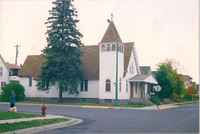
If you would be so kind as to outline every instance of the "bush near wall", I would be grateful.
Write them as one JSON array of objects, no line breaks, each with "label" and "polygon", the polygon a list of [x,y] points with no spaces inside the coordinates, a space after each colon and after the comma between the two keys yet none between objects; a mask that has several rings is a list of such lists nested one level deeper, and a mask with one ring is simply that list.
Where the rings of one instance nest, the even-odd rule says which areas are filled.
[{"label": "bush near wall", "polygon": [[151,97],[151,102],[157,105],[160,105],[161,101],[158,95],[154,95],[152,96]]},{"label": "bush near wall", "polygon": [[13,90],[15,93],[16,97],[16,101],[21,101],[25,99],[25,92],[24,94],[25,90],[24,87],[18,82],[13,81],[11,82],[3,87],[2,86],[2,90],[0,98],[1,101],[10,101],[11,93]]}]

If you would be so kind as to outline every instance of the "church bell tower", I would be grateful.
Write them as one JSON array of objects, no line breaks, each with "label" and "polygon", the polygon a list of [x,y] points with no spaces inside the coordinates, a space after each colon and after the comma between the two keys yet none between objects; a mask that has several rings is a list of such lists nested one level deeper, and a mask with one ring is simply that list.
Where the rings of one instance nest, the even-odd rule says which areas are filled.
[{"label": "church bell tower", "polygon": [[99,98],[104,100],[105,99],[110,99],[115,100],[119,99],[120,81],[122,79],[124,71],[124,47],[123,43],[121,39],[114,23],[113,19],[111,17],[111,20],[108,20],[109,25],[108,26],[106,31],[102,39],[99,44],[99,59],[100,57],[99,66],[100,71],[99,74],[99,81],[100,79],[99,86]]}]

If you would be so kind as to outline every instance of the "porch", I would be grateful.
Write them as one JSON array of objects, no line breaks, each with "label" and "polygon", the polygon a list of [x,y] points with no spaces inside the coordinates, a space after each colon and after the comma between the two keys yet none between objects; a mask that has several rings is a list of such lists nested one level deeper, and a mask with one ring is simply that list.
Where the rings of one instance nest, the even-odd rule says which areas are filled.
[{"label": "porch", "polygon": [[154,77],[151,75],[137,75],[135,76],[129,80],[130,88],[130,100],[134,102],[139,102],[147,100],[150,98],[150,93],[153,92],[154,88],[154,86],[156,86],[158,84]]}]

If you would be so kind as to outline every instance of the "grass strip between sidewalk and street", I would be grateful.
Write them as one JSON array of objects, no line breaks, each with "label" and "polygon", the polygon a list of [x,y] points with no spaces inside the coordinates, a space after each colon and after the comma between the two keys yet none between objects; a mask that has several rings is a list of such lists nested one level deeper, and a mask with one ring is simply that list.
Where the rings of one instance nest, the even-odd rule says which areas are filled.
[{"label": "grass strip between sidewalk and street", "polygon": [[0,110],[0,120],[16,119],[23,118],[29,118],[38,117],[41,115],[37,114],[26,113],[22,113],[8,112],[1,112]]},{"label": "grass strip between sidewalk and street", "polygon": [[62,118],[55,118],[53,119],[44,119],[29,121],[25,121],[16,123],[8,124],[1,124],[0,127],[0,133],[11,131],[13,131],[21,129],[36,127],[47,125],[58,123],[64,122],[69,120],[68,119]]}]

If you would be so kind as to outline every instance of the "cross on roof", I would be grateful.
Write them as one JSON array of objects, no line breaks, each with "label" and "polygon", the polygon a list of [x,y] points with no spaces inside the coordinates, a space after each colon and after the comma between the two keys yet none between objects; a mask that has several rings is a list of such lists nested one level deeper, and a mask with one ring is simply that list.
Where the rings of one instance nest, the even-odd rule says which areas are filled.
[{"label": "cross on roof", "polygon": [[111,15],[111,21],[113,21],[114,16],[112,12]]}]

